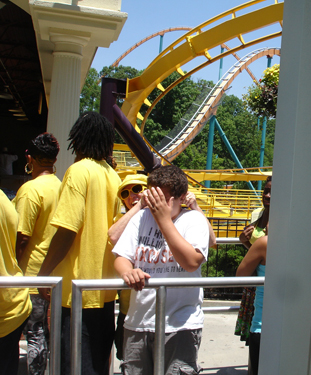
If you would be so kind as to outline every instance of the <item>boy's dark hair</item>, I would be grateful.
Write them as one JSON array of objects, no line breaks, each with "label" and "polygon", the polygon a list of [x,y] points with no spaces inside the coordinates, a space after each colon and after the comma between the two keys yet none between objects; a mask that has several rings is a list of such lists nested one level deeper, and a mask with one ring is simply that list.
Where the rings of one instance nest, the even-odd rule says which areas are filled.
[{"label": "boy's dark hair", "polygon": [[53,164],[56,160],[59,150],[59,145],[57,139],[50,133],[45,132],[39,135],[34,139],[30,141],[28,148],[25,152],[26,155],[31,155],[35,160],[41,164],[45,163],[49,164]]},{"label": "boy's dark hair", "polygon": [[173,165],[168,165],[159,168],[151,172],[148,178],[147,183],[148,187],[154,186],[152,187],[168,188],[170,195],[175,198],[179,198],[183,194],[187,193],[188,189],[188,182],[186,174],[178,167]]},{"label": "boy's dark hair", "polygon": [[68,147],[68,151],[70,149],[84,157],[88,157],[97,160],[107,160],[112,154],[115,133],[113,125],[109,122],[107,118],[96,112],[89,111],[82,114],[75,123],[70,131],[68,141],[71,141]]}]

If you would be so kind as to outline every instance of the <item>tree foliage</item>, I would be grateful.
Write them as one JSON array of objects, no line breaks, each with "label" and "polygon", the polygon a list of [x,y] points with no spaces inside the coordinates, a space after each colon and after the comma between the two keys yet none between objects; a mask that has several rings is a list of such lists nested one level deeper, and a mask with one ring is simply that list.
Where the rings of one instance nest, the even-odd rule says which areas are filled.
[{"label": "tree foliage", "polygon": [[100,76],[95,68],[91,68],[88,73],[87,77],[80,96],[80,113],[87,111],[94,111],[98,112],[100,105],[100,88],[99,84]]},{"label": "tree foliage", "polygon": [[271,117],[275,118],[277,109],[278,88],[279,80],[279,73],[280,65],[276,64],[269,68],[264,71],[262,80],[260,78],[258,85],[257,83],[249,87],[247,94],[243,95],[243,98],[246,104],[247,108],[257,116],[264,116]]}]

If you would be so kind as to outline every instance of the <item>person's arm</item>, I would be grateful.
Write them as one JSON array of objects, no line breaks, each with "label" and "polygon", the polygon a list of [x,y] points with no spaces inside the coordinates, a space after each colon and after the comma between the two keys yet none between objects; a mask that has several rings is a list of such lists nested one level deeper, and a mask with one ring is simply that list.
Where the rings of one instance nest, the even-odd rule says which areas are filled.
[{"label": "person's arm", "polygon": [[259,264],[264,264],[264,266],[266,262],[267,236],[264,236],[255,241],[255,242],[250,248],[240,264],[236,272],[236,276],[251,276],[254,272]]},{"label": "person's arm", "polygon": [[117,272],[129,287],[133,288],[135,291],[139,291],[143,289],[145,285],[145,280],[150,278],[149,274],[144,272],[140,269],[138,268],[134,269],[132,264],[131,261],[121,256],[117,256],[115,260],[114,265],[115,269]]},{"label": "person's arm", "polygon": [[25,235],[20,232],[17,232],[16,247],[16,258],[19,264],[21,260],[24,252],[29,242],[30,238],[30,236]]},{"label": "person's arm", "polygon": [[[204,213],[197,203],[195,194],[191,192],[188,191],[188,192],[183,202],[184,204],[192,210],[195,210],[199,212],[205,217]],[[216,248],[216,245],[217,247],[215,232],[214,234],[213,228],[208,219],[206,217],[207,223],[208,221],[209,233],[209,247],[212,248]]]},{"label": "person's arm", "polygon": [[176,260],[182,268],[189,272],[194,272],[201,264],[204,261],[204,257],[202,253],[183,238],[176,228],[171,218],[171,213],[174,199],[172,196],[168,204],[162,191],[159,187],[144,191],[144,192],[146,202],[166,241],[171,252]]},{"label": "person's arm", "polygon": [[[53,237],[48,251],[46,256],[41,266],[38,276],[49,276],[54,269],[65,257],[69,251],[73,243],[76,236],[76,233],[63,227],[59,227],[57,231]],[[49,300],[49,289],[43,288],[42,289],[38,289],[40,294],[46,299]]]},{"label": "person's arm", "polygon": [[46,256],[41,266],[38,276],[49,276],[54,269],[65,257],[69,251],[70,247],[71,247],[76,236],[75,232],[65,228],[59,227],[57,231],[53,237],[48,251]]},{"label": "person's arm", "polygon": [[239,238],[242,244],[248,249],[252,246],[250,242],[251,237],[253,232],[255,228],[254,225],[250,224],[251,225],[246,226],[243,231],[240,235]]},{"label": "person's arm", "polygon": [[109,238],[112,244],[116,244],[124,230],[127,225],[132,217],[144,207],[141,199],[139,202],[126,213],[114,224],[109,228],[108,233]]}]

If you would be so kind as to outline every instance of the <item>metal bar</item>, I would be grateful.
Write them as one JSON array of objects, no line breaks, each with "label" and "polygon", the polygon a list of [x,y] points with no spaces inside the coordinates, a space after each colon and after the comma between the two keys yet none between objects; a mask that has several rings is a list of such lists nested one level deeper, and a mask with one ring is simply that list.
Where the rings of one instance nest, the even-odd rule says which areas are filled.
[{"label": "metal bar", "polygon": [[156,298],[156,309],[155,330],[155,334],[154,369],[154,375],[164,375],[165,371],[165,316],[166,294],[166,286],[161,286],[157,289]]},{"label": "metal bar", "polygon": [[60,361],[61,329],[61,312],[62,290],[62,277],[14,277],[0,276],[0,288],[28,288],[32,287],[39,288],[51,288],[51,324],[50,335],[51,349],[49,365],[49,371],[50,375],[60,375]]},{"label": "metal bar", "polygon": [[[249,277],[222,277],[176,278],[157,278],[146,280],[145,288],[159,288],[160,286],[164,286],[172,288],[183,287],[214,287],[221,288],[247,286],[260,286],[264,285],[264,277],[251,276]],[[122,279],[92,279],[88,280],[72,280],[76,287],[82,290],[107,290],[130,289],[124,282]],[[74,305],[72,309],[76,308]]]},{"label": "metal bar", "polygon": [[61,337],[61,322],[62,300],[62,277],[61,280],[52,288],[51,293],[50,320],[50,349],[49,372],[50,375],[60,375],[60,359]]},{"label": "metal bar", "polygon": [[82,290],[77,284],[77,280],[72,280],[72,298],[71,321],[70,341],[71,361],[71,375],[81,375],[81,355],[82,349],[81,351],[82,335]]},{"label": "metal bar", "polygon": [[242,244],[238,237],[232,238],[221,237],[217,237],[216,239],[216,243],[219,245],[220,244],[238,244],[242,245]]},{"label": "metal bar", "polygon": [[[224,288],[230,286],[259,286],[264,285],[264,277],[209,277],[205,278],[159,278],[146,280],[145,288],[160,288],[157,292],[156,321],[156,331],[155,354],[154,375],[164,375],[164,353],[165,327],[165,300],[167,287],[175,288],[180,287],[217,287]],[[107,290],[130,289],[122,279],[112,279],[100,280],[97,279],[93,280],[72,280],[72,299],[71,322],[71,375],[81,375],[81,339],[82,334],[81,330],[82,312],[82,290]],[[164,339],[163,336],[163,329],[164,331]]]}]

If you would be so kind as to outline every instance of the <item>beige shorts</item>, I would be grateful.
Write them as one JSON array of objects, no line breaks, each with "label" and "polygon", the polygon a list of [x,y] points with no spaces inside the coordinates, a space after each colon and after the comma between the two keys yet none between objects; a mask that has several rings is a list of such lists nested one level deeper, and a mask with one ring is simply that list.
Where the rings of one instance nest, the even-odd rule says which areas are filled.
[{"label": "beige shorts", "polygon": [[[202,329],[197,329],[193,330],[186,330],[165,334],[165,375],[194,375],[199,373],[201,367],[197,364],[198,352],[201,341],[202,333]],[[155,334],[152,332],[137,332],[124,329],[124,359],[121,363],[121,367],[123,375],[152,375],[154,366],[154,342]]]}]

